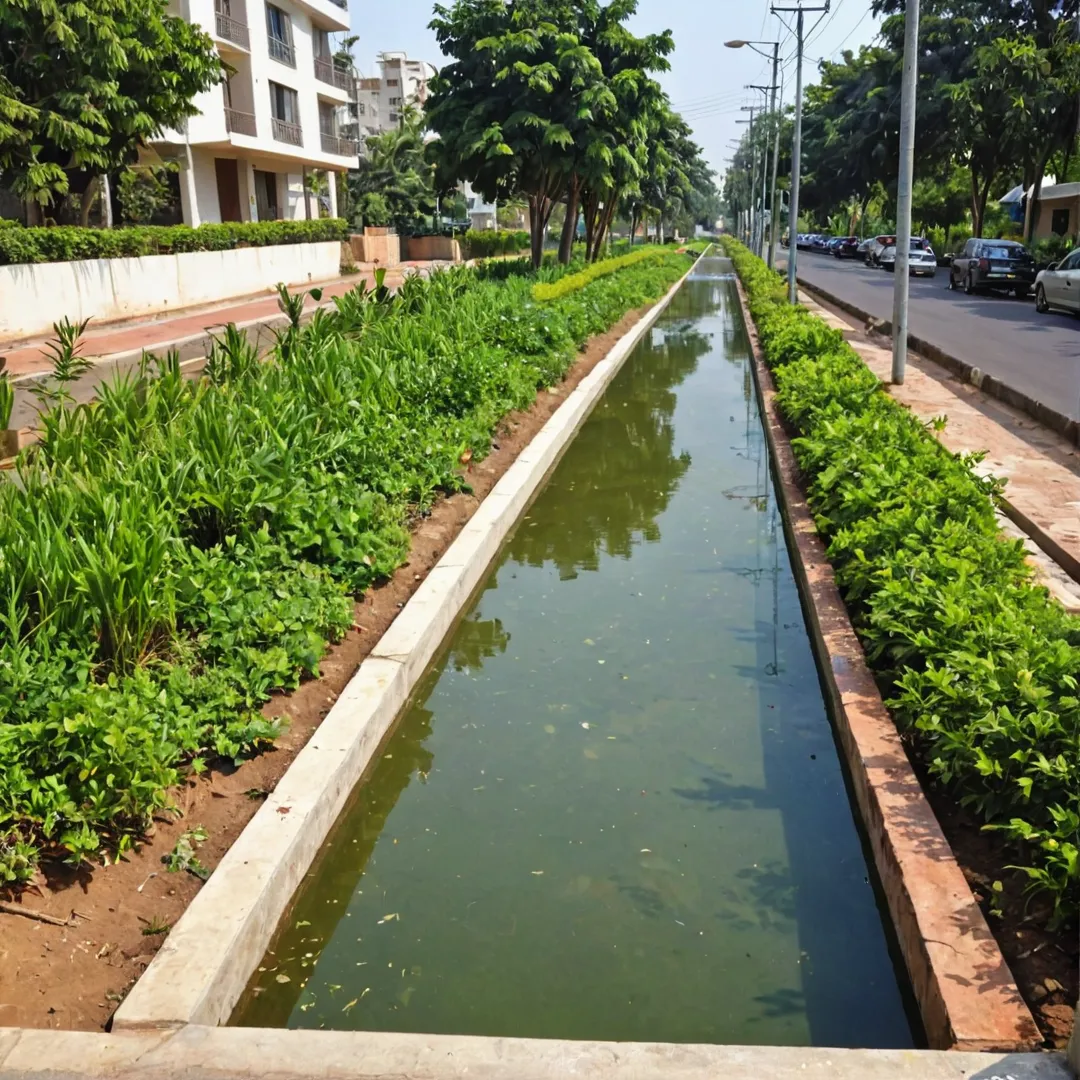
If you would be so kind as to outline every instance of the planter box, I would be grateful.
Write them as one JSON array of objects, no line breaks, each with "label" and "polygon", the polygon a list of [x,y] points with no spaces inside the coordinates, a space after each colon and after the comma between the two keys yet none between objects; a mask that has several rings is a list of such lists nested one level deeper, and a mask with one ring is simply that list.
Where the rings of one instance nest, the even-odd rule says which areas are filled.
[{"label": "planter box", "polygon": [[88,318],[105,321],[157,313],[264,292],[280,282],[297,287],[339,276],[340,242],[330,241],[167,255],[0,266],[0,341],[46,333],[65,316],[76,322]]},{"label": "planter box", "polygon": [[384,268],[397,266],[401,260],[400,236],[383,227],[366,227],[363,234],[351,234],[350,240],[353,256],[358,263],[377,263]]},{"label": "planter box", "polygon": [[406,256],[409,260],[462,262],[462,255],[459,241],[450,236],[414,236],[406,239]]}]

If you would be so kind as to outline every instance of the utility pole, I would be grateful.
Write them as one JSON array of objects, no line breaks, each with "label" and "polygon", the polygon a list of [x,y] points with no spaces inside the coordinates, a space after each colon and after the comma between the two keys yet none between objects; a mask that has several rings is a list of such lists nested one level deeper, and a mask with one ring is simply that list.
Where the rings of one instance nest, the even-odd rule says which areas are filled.
[{"label": "utility pole", "polygon": [[793,13],[797,14],[797,44],[795,122],[792,156],[792,170],[789,218],[788,287],[789,303],[797,303],[797,234],[799,207],[802,121],[802,66],[804,46],[804,13],[819,11],[828,13],[830,0],[826,0],[825,5],[818,7],[771,7],[772,14]]},{"label": "utility pole", "polygon": [[748,123],[749,139],[751,151],[751,172],[748,244],[751,249],[755,247],[756,225],[755,201],[757,184],[757,148],[753,138],[754,113],[758,110],[753,106],[743,106],[740,111],[749,112],[749,119],[745,121],[740,120],[735,123]]},{"label": "utility pole", "polygon": [[918,56],[919,0],[906,0],[905,15],[905,41],[902,73],[900,133],[895,274],[892,323],[893,335],[892,382],[898,386],[904,382],[906,365],[909,309],[909,278],[914,145]]},{"label": "utility pole", "polygon": [[768,265],[771,269],[775,262],[776,229],[779,218],[776,187],[779,149],[780,117],[777,112],[776,94],[778,87],[779,57],[780,41],[751,41],[736,39],[724,43],[726,47],[735,49],[747,47],[768,59],[768,55],[755,46],[762,45],[772,45],[772,94],[770,109],[775,124],[775,128],[770,203],[770,237]]},{"label": "utility pole", "polygon": [[[761,194],[760,203],[761,207],[759,233],[757,240],[756,254],[764,259],[765,229],[765,209],[769,190],[768,186],[769,176],[768,162],[769,156],[767,140],[763,147],[763,160]],[[772,86],[764,86],[756,84],[750,84],[745,88],[760,90],[767,98],[771,90],[770,114],[775,124],[776,83],[776,75],[774,69],[774,80]],[[775,200],[776,161],[774,149],[772,174],[773,194],[773,202]],[[775,229],[771,209],[770,212],[770,234],[774,233]],[[768,130],[766,129],[765,138],[768,139]]]}]

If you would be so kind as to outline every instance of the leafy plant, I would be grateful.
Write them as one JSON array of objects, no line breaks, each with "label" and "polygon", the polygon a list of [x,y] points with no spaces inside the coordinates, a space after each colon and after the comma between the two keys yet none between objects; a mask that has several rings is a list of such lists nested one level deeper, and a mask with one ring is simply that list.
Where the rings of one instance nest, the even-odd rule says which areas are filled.
[{"label": "leafy plant", "polygon": [[196,854],[196,848],[208,839],[208,833],[203,827],[197,826],[182,834],[170,852],[162,856],[162,861],[171,873],[188,872],[205,881],[211,872],[201,863]]},{"label": "leafy plant", "polygon": [[806,478],[808,499],[855,627],[895,719],[933,776],[990,827],[1014,842],[1017,860],[1032,889],[1046,894],[1059,916],[1073,915],[1080,905],[1080,619],[1066,613],[1034,579],[1021,544],[1000,536],[995,511],[1003,485],[972,470],[982,455],[952,455],[913,415],[889,397],[850,345],[805,309],[787,304],[779,278],[739,243],[723,241],[747,290],[749,305],[778,388],[777,403],[795,435],[792,448]]}]

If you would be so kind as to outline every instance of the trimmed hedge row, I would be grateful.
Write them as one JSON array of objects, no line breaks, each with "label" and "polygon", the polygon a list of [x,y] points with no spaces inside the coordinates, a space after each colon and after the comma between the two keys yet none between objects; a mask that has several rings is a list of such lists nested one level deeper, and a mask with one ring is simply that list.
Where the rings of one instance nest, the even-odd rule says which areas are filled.
[{"label": "trimmed hedge row", "polygon": [[526,231],[494,230],[477,230],[469,229],[461,238],[464,257],[470,259],[485,258],[497,255],[513,254],[530,248],[530,234]]},{"label": "trimmed hedge row", "polygon": [[25,228],[16,224],[7,224],[0,229],[0,265],[69,261],[232,249],[243,246],[256,247],[347,239],[350,230],[347,221],[330,218],[315,220],[222,223],[197,226],[142,226],[105,229],[65,226]]},{"label": "trimmed hedge row", "polygon": [[1000,830],[1019,848],[1001,856],[1029,877],[1029,888],[1052,899],[1055,918],[1076,913],[1080,899],[1080,649],[1080,620],[1066,613],[1035,580],[1021,543],[1002,538],[994,512],[1003,484],[972,472],[983,454],[952,455],[911,412],[896,403],[841,335],[804,309],[786,303],[782,281],[742,245],[726,237],[723,244],[744,284],[785,421],[796,434],[791,445],[807,483],[808,500],[859,637],[898,726],[930,772],[991,829]]},{"label": "trimmed hedge row", "polygon": [[587,285],[599,278],[648,259],[665,255],[665,248],[647,247],[617,257],[596,262],[573,274],[567,275],[552,283],[540,282],[533,286],[533,298],[539,301],[549,301],[558,299]]}]

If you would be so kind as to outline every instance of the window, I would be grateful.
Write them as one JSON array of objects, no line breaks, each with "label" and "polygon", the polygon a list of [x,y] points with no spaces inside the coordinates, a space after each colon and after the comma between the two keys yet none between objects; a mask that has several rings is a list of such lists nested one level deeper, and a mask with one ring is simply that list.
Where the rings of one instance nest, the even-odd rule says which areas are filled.
[{"label": "window", "polygon": [[270,80],[271,109],[274,119],[291,124],[299,124],[300,120],[299,115],[297,92]]},{"label": "window", "polygon": [[392,111],[389,115],[389,122],[393,124],[398,122],[398,114]]},{"label": "window", "polygon": [[331,58],[330,40],[327,31],[320,29],[314,29],[313,46],[314,55],[319,58],[330,60]]},{"label": "window", "polygon": [[1080,251],[1074,251],[1056,267],[1060,271],[1075,270],[1080,268]]},{"label": "window", "polygon": [[336,131],[334,107],[321,102],[319,104],[319,111],[320,131],[322,134],[335,135]]},{"label": "window", "polygon": [[399,106],[402,100],[401,97],[391,97],[387,100],[390,106]]},{"label": "window", "polygon": [[269,56],[281,62],[295,66],[295,55],[292,42],[291,23],[288,14],[272,4],[266,3],[266,12]]},{"label": "window", "polygon": [[969,239],[966,243],[963,253],[964,257],[972,257],[976,254],[977,241],[973,239]]},{"label": "window", "polygon": [[386,79],[386,87],[399,87],[399,79]]},{"label": "window", "polygon": [[1055,234],[1061,236],[1067,235],[1069,231],[1070,213],[1069,208],[1053,209],[1052,216],[1051,231]]}]

